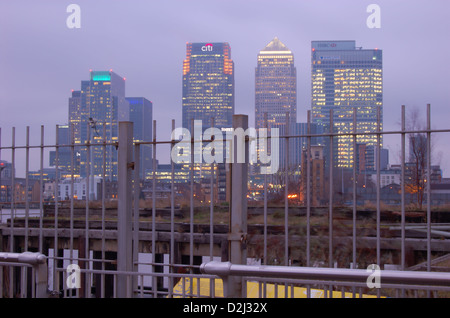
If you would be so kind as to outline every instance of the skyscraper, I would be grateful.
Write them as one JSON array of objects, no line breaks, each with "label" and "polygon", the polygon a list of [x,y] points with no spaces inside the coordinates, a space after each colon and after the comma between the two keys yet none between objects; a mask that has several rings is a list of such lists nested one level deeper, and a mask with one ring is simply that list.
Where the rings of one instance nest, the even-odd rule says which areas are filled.
[{"label": "skyscraper", "polygon": [[[232,117],[234,113],[234,64],[231,58],[231,49],[229,43],[187,43],[186,54],[186,58],[183,63],[182,119],[182,126],[193,132],[199,129],[199,126],[191,127],[192,120],[197,121],[201,121],[201,133],[207,128],[211,126],[211,119],[214,119],[214,126],[222,130],[232,127]],[[222,201],[226,199],[226,168],[223,163],[219,163],[216,172],[218,188],[217,187],[218,199]],[[200,179],[205,178],[211,173],[209,165],[202,166],[198,169]]]},{"label": "skyscraper", "polygon": [[[324,127],[325,131],[329,131],[330,119],[330,110],[333,110],[333,132],[338,133],[353,133],[353,110],[356,109],[356,131],[363,133],[376,132],[378,128],[382,129],[382,112],[383,98],[382,75],[382,51],[377,49],[363,49],[356,46],[355,41],[312,41],[311,63],[312,121]],[[353,166],[354,149],[353,148],[353,136],[343,136],[334,138],[333,149],[334,166],[348,168]],[[357,144],[377,145],[377,135],[357,135]],[[377,119],[379,110],[380,117],[379,126]],[[324,138],[322,142],[327,143],[329,138]],[[329,157],[329,147],[325,155]]]},{"label": "skyscraper", "polygon": [[[151,141],[153,133],[152,129],[153,125],[153,103],[144,97],[125,97],[129,104],[129,121],[133,122],[133,138],[135,142],[142,141]],[[141,149],[140,172],[141,178],[144,178],[146,171],[152,170],[152,149],[151,145],[141,145]]]},{"label": "skyscraper", "polygon": [[[81,91],[72,90],[71,98],[69,96],[68,119],[68,124],[62,125],[58,125],[57,129],[58,133],[57,143],[59,146],[70,145],[73,141],[76,145],[81,143],[81,117],[83,109],[81,105]],[[72,172],[72,149],[68,147],[59,147],[57,151],[50,151],[49,156],[49,162],[50,166],[57,166],[67,172]],[[80,153],[78,147],[74,149],[73,158],[74,165],[73,170],[74,175],[80,175]]]},{"label": "skyscraper", "polygon": [[[296,87],[297,83],[296,69],[294,65],[294,57],[292,53],[276,36],[266,47],[259,52],[257,59],[257,66],[255,72],[255,129],[265,128],[265,114],[267,114],[267,128],[278,128],[280,135],[284,135],[287,127],[287,114],[289,114],[289,128],[294,128],[297,116],[297,91]],[[280,165],[284,167],[285,161],[285,143],[280,141]],[[299,151],[298,156],[289,156],[292,158],[300,158],[300,153],[301,149],[294,149],[294,140],[290,139],[290,152]]]},{"label": "skyscraper", "polygon": [[186,58],[183,64],[183,82],[182,105],[182,125],[184,128],[191,129],[191,120],[202,120],[203,129],[209,127],[211,118],[214,118],[215,126],[219,128],[223,128],[232,127],[232,116],[234,113],[234,65],[231,59],[231,49],[229,43],[187,43],[186,54]]},{"label": "skyscraper", "polygon": [[[75,143],[79,143],[83,144],[89,141],[93,144],[102,142],[104,134],[108,143],[118,141],[118,124],[119,120],[129,120],[129,105],[125,98],[125,79],[111,70],[109,71],[90,71],[90,80],[81,82],[81,90],[79,94],[74,92],[69,100],[69,123],[73,124],[73,132]],[[92,146],[89,154],[92,165],[89,173],[99,176],[103,175],[103,147],[99,146]],[[106,178],[114,181],[117,177],[117,150],[112,146],[106,146]],[[88,155],[85,146],[75,150],[80,151],[80,176],[87,176],[86,166]]]},{"label": "skyscraper", "polygon": [[265,127],[264,120],[264,113],[267,113],[268,126],[273,128],[277,127],[284,132],[286,124],[286,113],[289,113],[289,117],[291,124],[296,122],[297,110],[296,70],[294,63],[294,57],[291,51],[276,37],[265,47],[259,52],[258,57],[257,66],[255,72],[255,124],[256,128],[261,128]]},{"label": "skyscraper", "polygon": [[81,91],[72,90],[72,95],[69,99],[69,113],[68,111],[69,116],[68,120],[69,126],[68,142],[73,138],[76,144],[81,142],[81,118],[82,114],[81,97]]}]

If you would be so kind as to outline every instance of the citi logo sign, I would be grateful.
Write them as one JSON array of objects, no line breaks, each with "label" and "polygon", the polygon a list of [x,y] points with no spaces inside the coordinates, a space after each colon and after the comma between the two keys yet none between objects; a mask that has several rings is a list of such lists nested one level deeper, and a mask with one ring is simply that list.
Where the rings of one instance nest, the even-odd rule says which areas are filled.
[{"label": "citi logo sign", "polygon": [[201,47],[201,50],[204,52],[208,51],[212,51],[213,49],[213,45],[210,43],[207,44]]}]

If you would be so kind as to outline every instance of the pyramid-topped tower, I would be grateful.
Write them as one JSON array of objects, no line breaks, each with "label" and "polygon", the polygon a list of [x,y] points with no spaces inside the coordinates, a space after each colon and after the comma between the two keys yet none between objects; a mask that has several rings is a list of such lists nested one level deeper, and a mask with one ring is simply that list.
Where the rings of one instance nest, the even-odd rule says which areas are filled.
[{"label": "pyramid-topped tower", "polygon": [[286,45],[281,42],[278,38],[279,37],[275,37],[265,48],[260,51],[263,52],[270,52],[285,51],[285,53],[290,54],[291,54],[291,52],[287,47]]}]

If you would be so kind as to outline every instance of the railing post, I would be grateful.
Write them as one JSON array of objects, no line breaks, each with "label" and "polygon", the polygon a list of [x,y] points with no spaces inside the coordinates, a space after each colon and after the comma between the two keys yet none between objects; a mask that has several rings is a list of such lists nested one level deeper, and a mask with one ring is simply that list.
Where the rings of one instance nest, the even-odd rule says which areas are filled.
[{"label": "railing post", "polygon": [[[118,231],[117,252],[117,267],[118,271],[127,271],[129,272],[133,270],[132,253],[132,174],[133,164],[132,160],[133,152],[133,122],[119,122],[118,171],[118,218],[117,227]],[[117,280],[117,297],[123,298],[132,296],[131,284],[128,284],[128,277],[125,275],[118,275]]]},{"label": "railing post", "polygon": [[[233,129],[234,133],[232,137],[232,160],[231,169],[231,207],[229,237],[229,247],[230,255],[229,259],[232,264],[246,264],[247,256],[246,242],[247,230],[247,200],[248,166],[248,140],[246,139],[245,132],[248,127],[248,115],[233,115]],[[246,289],[242,282],[242,278],[230,276],[224,282],[224,297],[238,298],[246,296]],[[242,135],[238,130],[242,129]]]},{"label": "railing post", "polygon": [[36,298],[48,298],[48,265],[46,261],[45,262],[35,265],[35,294]]},{"label": "railing post", "polygon": [[[34,290],[32,290],[32,297],[41,298],[48,298],[48,269],[47,258],[44,254],[38,253],[27,252],[19,253],[10,253],[0,252],[0,262],[9,263],[23,264],[27,264],[32,266],[35,272],[34,283],[35,283]],[[24,294],[23,297],[26,297],[26,290],[21,290]],[[14,283],[11,275],[10,280],[11,284],[15,284]],[[4,295],[0,292],[0,299]],[[11,292],[8,297],[12,297]],[[26,285],[26,281],[22,282]],[[13,267],[11,266],[11,272]]]}]

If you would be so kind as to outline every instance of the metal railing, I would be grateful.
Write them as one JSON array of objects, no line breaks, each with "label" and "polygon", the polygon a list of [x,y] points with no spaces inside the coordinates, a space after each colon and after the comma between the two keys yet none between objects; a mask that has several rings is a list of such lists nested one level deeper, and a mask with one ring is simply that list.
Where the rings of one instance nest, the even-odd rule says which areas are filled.
[{"label": "metal railing", "polygon": [[[6,253],[0,252],[0,299],[5,294],[10,297],[21,296],[19,297],[48,298],[48,285],[47,273],[48,269],[47,264],[47,259],[45,255],[38,253],[25,252],[23,253]],[[3,277],[13,277],[15,273],[20,278],[15,282],[10,279],[10,284],[6,283],[5,286],[8,286],[7,290],[3,291],[4,284]],[[13,284],[17,283],[16,290],[18,294],[14,294]],[[28,286],[28,281],[27,277],[30,277],[31,286]],[[30,274],[28,270],[30,266],[32,270]],[[9,272],[11,275],[3,275]]]},{"label": "metal railing", "polygon": [[[246,280],[260,280],[261,278],[272,279],[284,279],[280,281],[294,280],[299,285],[315,285],[326,282],[331,285],[341,282],[346,282],[348,286],[374,286],[370,288],[393,288],[410,289],[434,288],[441,291],[450,291],[450,273],[421,272],[382,270],[370,270],[334,268],[319,268],[303,267],[281,266],[258,266],[233,264],[229,262],[213,262],[201,264],[201,273],[220,276],[224,283],[224,293],[226,297],[240,297],[241,295],[233,294],[233,291],[228,289],[228,284],[231,277],[247,277]],[[308,290],[310,298],[310,286]]]},{"label": "metal railing", "polygon": [[[312,134],[309,111],[306,134],[288,134],[279,138],[285,139],[285,164],[276,175],[259,175],[261,200],[255,203],[247,199],[249,164],[236,162],[226,165],[228,205],[217,203],[218,163],[206,164],[210,172],[202,181],[196,174],[200,168],[193,162],[185,164],[189,177],[184,184],[177,183],[174,162],[170,163],[168,199],[156,199],[159,183],[156,160],[157,147],[167,145],[172,148],[179,140],[156,140],[156,121],[153,121],[153,140],[133,142],[132,122],[120,122],[118,142],[109,141],[105,136],[91,143],[75,144],[59,145],[57,135],[55,144],[45,145],[43,127],[41,127],[41,143],[37,146],[30,145],[28,127],[25,146],[17,146],[13,128],[11,146],[0,146],[0,154],[10,153],[12,172],[5,187],[10,187],[11,193],[23,183],[28,192],[30,187],[29,166],[33,151],[37,152],[40,169],[37,209],[31,209],[32,201],[27,194],[23,202],[14,194],[7,206],[9,210],[0,227],[0,249],[5,252],[16,253],[33,250],[46,255],[48,260],[48,290],[62,297],[162,297],[195,296],[202,297],[236,295],[246,297],[249,283],[258,280],[266,286],[282,285],[293,290],[305,286],[309,297],[313,288],[331,292],[338,290],[356,295],[355,288],[359,288],[362,293],[380,296],[423,296],[411,290],[425,290],[425,296],[446,297],[448,283],[446,269],[434,260],[450,251],[446,235],[441,236],[445,225],[432,222],[432,201],[431,182],[426,182],[424,221],[413,224],[419,227],[420,233],[407,222],[406,179],[406,136],[421,133],[426,135],[427,157],[426,178],[431,181],[431,135],[439,133],[449,133],[450,129],[431,129],[430,105],[427,109],[427,127],[423,130],[406,130],[405,107],[402,107],[402,130],[396,131],[358,132],[355,124],[351,133],[342,134],[334,133]],[[336,179],[344,184],[343,169],[340,180],[333,164],[322,167],[326,203],[320,207],[312,203],[313,188],[311,182],[314,174],[312,160],[307,160],[301,176],[289,169],[290,139],[306,138],[306,154],[310,153],[314,138],[328,138],[332,144],[337,137],[350,136],[355,150],[357,137],[367,134],[377,135],[374,209],[368,211],[358,205],[359,188],[355,155],[349,179],[351,194],[347,196],[351,203],[343,208],[336,203],[338,197]],[[396,221],[383,220],[380,159],[381,135],[399,135],[401,143],[401,182],[399,189],[401,197]],[[74,194],[76,149],[86,149],[87,159],[93,146],[101,150],[103,171],[99,198],[93,200],[89,197],[91,182],[85,182],[86,199],[79,200]],[[107,198],[106,147],[118,148],[117,200]],[[69,147],[71,158],[68,182],[71,186],[69,201],[62,201],[57,190],[62,182],[59,172],[58,150]],[[49,150],[56,150],[55,180],[51,181],[56,189],[54,198],[46,202],[43,194],[44,174],[44,153]],[[148,174],[151,197],[143,201],[140,156],[143,147],[152,147],[153,170]],[[369,275],[364,269],[372,263],[384,268],[396,263],[400,271],[381,271],[382,288],[369,289],[366,281]],[[18,276],[9,271],[3,271],[3,295],[10,297],[21,290],[13,281]],[[18,152],[25,152],[25,181],[19,182],[15,175]],[[248,128],[248,116],[234,115],[234,128]],[[427,274],[407,270],[423,260]],[[217,271],[211,270],[217,260],[227,262],[228,273],[224,276],[222,264]],[[305,196],[303,201],[295,204],[290,201],[291,191]],[[84,169],[86,181],[92,176],[89,159]],[[209,189],[209,200],[197,198],[205,189]],[[248,136],[245,140],[245,154],[253,140]],[[215,281],[217,277],[227,277],[225,285]],[[303,185],[301,190],[291,184],[294,180]],[[247,266],[247,262],[259,263],[264,267]],[[331,276],[313,276],[328,271]],[[215,142],[206,135],[204,142]],[[438,276],[443,284],[434,285]],[[409,279],[422,276],[420,282]]]}]

